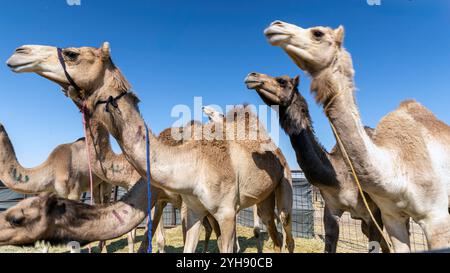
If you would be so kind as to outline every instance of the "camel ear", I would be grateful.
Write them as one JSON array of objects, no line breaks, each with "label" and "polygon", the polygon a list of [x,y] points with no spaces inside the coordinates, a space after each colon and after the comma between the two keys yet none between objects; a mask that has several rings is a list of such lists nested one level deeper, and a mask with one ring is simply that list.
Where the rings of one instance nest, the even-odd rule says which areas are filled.
[{"label": "camel ear", "polygon": [[336,29],[334,30],[335,36],[335,40],[339,46],[342,46],[343,44],[345,34],[345,30],[343,26],[341,25]]},{"label": "camel ear", "polygon": [[296,88],[298,88],[298,87],[300,83],[300,76],[298,75],[293,79],[293,83]]},{"label": "camel ear", "polygon": [[109,60],[111,55],[110,52],[110,46],[109,42],[104,42],[102,46],[102,56],[104,60]]},{"label": "camel ear", "polygon": [[45,200],[46,214],[49,215],[53,216],[58,217],[62,216],[66,211],[66,205],[63,200],[60,200],[56,195],[52,194],[45,196],[41,196],[46,199]]}]

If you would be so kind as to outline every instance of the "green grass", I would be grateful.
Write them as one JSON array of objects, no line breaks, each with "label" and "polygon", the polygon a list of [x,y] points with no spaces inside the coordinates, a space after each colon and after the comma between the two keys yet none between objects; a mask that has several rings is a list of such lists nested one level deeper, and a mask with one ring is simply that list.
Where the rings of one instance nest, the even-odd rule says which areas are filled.
[{"label": "green grass", "polygon": [[[181,231],[181,227],[165,229],[166,239],[166,252],[171,253],[179,253],[183,252],[183,240]],[[241,248],[241,252],[248,253],[257,253],[257,248],[256,240],[253,236],[253,229],[240,226],[238,226],[237,231],[239,241]],[[322,240],[318,238],[310,239],[305,239],[297,238],[295,242],[295,253],[323,253],[324,244]],[[113,240],[107,242],[107,249],[108,253],[128,253],[127,235],[123,237]],[[42,252],[44,245],[39,243],[36,247],[0,247],[0,253],[37,253]],[[268,253],[273,252],[273,246],[272,241],[267,238],[267,234],[263,234],[265,239],[263,252]],[[208,252],[218,252],[217,243],[215,235],[213,234],[210,241]],[[49,247],[49,253],[67,253],[68,251],[66,247]],[[137,233],[137,239],[138,243],[135,244],[135,253],[143,239],[143,231],[141,228]],[[197,252],[203,252],[204,238],[204,233],[202,230],[200,237]],[[97,245],[97,243],[92,243],[92,252],[99,252]],[[88,252],[88,248],[84,247],[81,252]],[[156,251],[156,245],[154,241],[154,248]]]}]

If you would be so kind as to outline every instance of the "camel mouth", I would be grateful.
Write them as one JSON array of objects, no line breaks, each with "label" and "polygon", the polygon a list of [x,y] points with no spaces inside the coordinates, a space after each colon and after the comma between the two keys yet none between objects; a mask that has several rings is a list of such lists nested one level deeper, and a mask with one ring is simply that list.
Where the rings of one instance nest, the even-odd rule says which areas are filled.
[{"label": "camel mouth", "polygon": [[16,73],[25,72],[29,69],[35,67],[36,63],[35,61],[28,62],[24,63],[20,63],[16,64],[8,60],[7,65],[11,70],[12,71]]},{"label": "camel mouth", "polygon": [[263,83],[258,81],[246,81],[247,88],[251,90],[256,89],[262,87]]},{"label": "camel mouth", "polygon": [[286,32],[286,30],[285,30],[280,27],[276,25],[267,28],[264,32],[264,33],[270,44],[274,45],[275,46],[279,45],[286,41],[290,39],[292,35]]},{"label": "camel mouth", "polygon": [[245,83],[248,89],[253,90],[251,89],[256,89],[262,87],[264,83],[259,79],[252,75],[246,76]]}]

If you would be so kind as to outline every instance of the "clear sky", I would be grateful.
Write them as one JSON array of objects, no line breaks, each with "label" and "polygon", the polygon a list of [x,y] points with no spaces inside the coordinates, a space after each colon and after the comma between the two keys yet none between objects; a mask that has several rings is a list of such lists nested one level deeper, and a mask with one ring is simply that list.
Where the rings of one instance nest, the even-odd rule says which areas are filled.
[{"label": "clear sky", "polygon": [[[302,75],[301,90],[308,100],[318,137],[328,149],[336,143],[321,110],[315,103],[309,93],[309,80],[290,60],[282,50],[269,45],[262,34],[263,30],[270,22],[279,19],[305,27],[320,25],[335,27],[342,23],[346,28],[345,45],[352,54],[356,72],[357,98],[364,124],[374,126],[387,113],[395,109],[403,99],[414,98],[429,108],[441,119],[450,125],[450,0],[381,0],[381,6],[369,6],[365,0],[330,1],[273,0],[243,1],[195,0],[149,1],[81,0],[81,6],[68,6],[65,0],[2,1],[0,9],[0,60],[4,63],[16,47],[26,44],[42,44],[60,46],[100,46],[105,40],[111,43],[113,59],[130,81],[142,101],[141,108],[144,117],[156,133],[169,126],[177,119],[169,116],[173,106],[179,104],[193,106],[194,96],[202,96],[205,104],[227,105],[244,103],[261,104],[259,97],[246,89],[243,80],[248,73],[254,71],[274,75]],[[21,163],[29,168],[41,163],[57,145],[74,141],[83,135],[80,114],[70,101],[62,95],[58,86],[36,75],[26,74],[13,74],[4,64],[0,66],[0,120],[7,128]],[[288,139],[283,135],[280,145],[293,170],[298,167]]]}]

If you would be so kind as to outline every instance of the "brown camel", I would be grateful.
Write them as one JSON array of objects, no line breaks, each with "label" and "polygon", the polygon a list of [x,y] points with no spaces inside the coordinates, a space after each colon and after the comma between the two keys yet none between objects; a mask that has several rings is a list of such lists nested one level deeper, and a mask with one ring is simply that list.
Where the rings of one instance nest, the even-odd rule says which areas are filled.
[{"label": "brown camel", "polygon": [[[325,252],[332,253],[336,252],[339,235],[339,221],[343,213],[347,211],[351,214],[352,218],[362,220],[362,231],[368,237],[370,242],[375,241],[380,243],[384,252],[390,251],[374,224],[362,200],[358,190],[337,147],[334,147],[329,154],[320,143],[315,134],[307,103],[304,97],[300,93],[298,89],[300,77],[291,78],[287,76],[275,77],[257,73],[250,73],[245,81],[249,89],[255,89],[264,102],[269,106],[278,106],[279,120],[282,127],[289,137],[296,154],[298,163],[309,182],[320,190],[325,202],[324,218],[325,240]],[[372,211],[377,217],[377,221],[381,223],[381,212],[371,199],[367,196]],[[366,128],[369,134],[374,130]]]},{"label": "brown camel", "polygon": [[429,249],[449,248],[450,243],[449,187],[450,183],[450,126],[439,120],[425,107],[414,101],[404,101],[398,109],[384,117],[377,126],[371,138],[363,128],[354,93],[354,71],[351,57],[344,47],[344,27],[333,29],[325,27],[315,27],[306,29],[276,20],[265,32],[270,44],[282,47],[298,66],[312,76],[311,89],[318,103],[323,105],[325,112],[336,132],[337,139],[348,155],[364,189],[371,197],[381,210],[385,227],[397,252],[410,252],[410,244],[407,224],[411,216],[424,229]]},{"label": "brown camel", "polygon": [[[119,144],[126,157],[142,176],[146,177],[146,133],[150,140],[152,175],[154,184],[161,188],[181,194],[184,201],[189,209],[186,221],[186,237],[185,252],[193,252],[198,241],[198,233],[201,221],[206,215],[211,214],[218,222],[220,230],[219,248],[221,252],[233,252],[236,239],[236,215],[239,210],[260,203],[272,203],[276,200],[289,251],[293,251],[294,243],[291,232],[292,188],[289,169],[282,154],[271,141],[264,129],[259,126],[248,128],[265,141],[247,139],[230,141],[222,140],[201,140],[187,141],[181,145],[174,147],[164,144],[148,131],[137,107],[138,99],[130,90],[130,86],[120,71],[113,63],[110,57],[109,43],[105,43],[101,48],[73,48],[59,49],[47,46],[25,46],[18,49],[7,63],[14,72],[34,72],[57,83],[66,89],[76,82],[76,98],[71,94],[72,99],[82,99],[86,104],[86,109],[88,113],[102,122]],[[82,222],[77,225],[77,230],[83,231],[86,239],[95,234],[102,238],[128,232],[145,217],[145,189],[130,197],[112,206],[102,209],[94,208],[94,211],[108,213],[109,218],[104,216],[85,225],[107,226],[114,228],[108,232],[100,234],[93,230],[84,230]],[[227,128],[235,129],[238,123],[246,123],[238,116],[226,122]],[[279,251],[282,245],[276,235],[274,242]],[[126,206],[126,212],[115,209]],[[34,238],[47,233],[36,233]],[[277,198],[270,198],[273,191]],[[69,234],[76,236],[72,228]],[[140,182],[134,188],[142,187]],[[140,201],[144,203],[140,205],[135,201]],[[110,222],[102,224],[108,218]],[[126,205],[131,202],[134,206]]]}]

